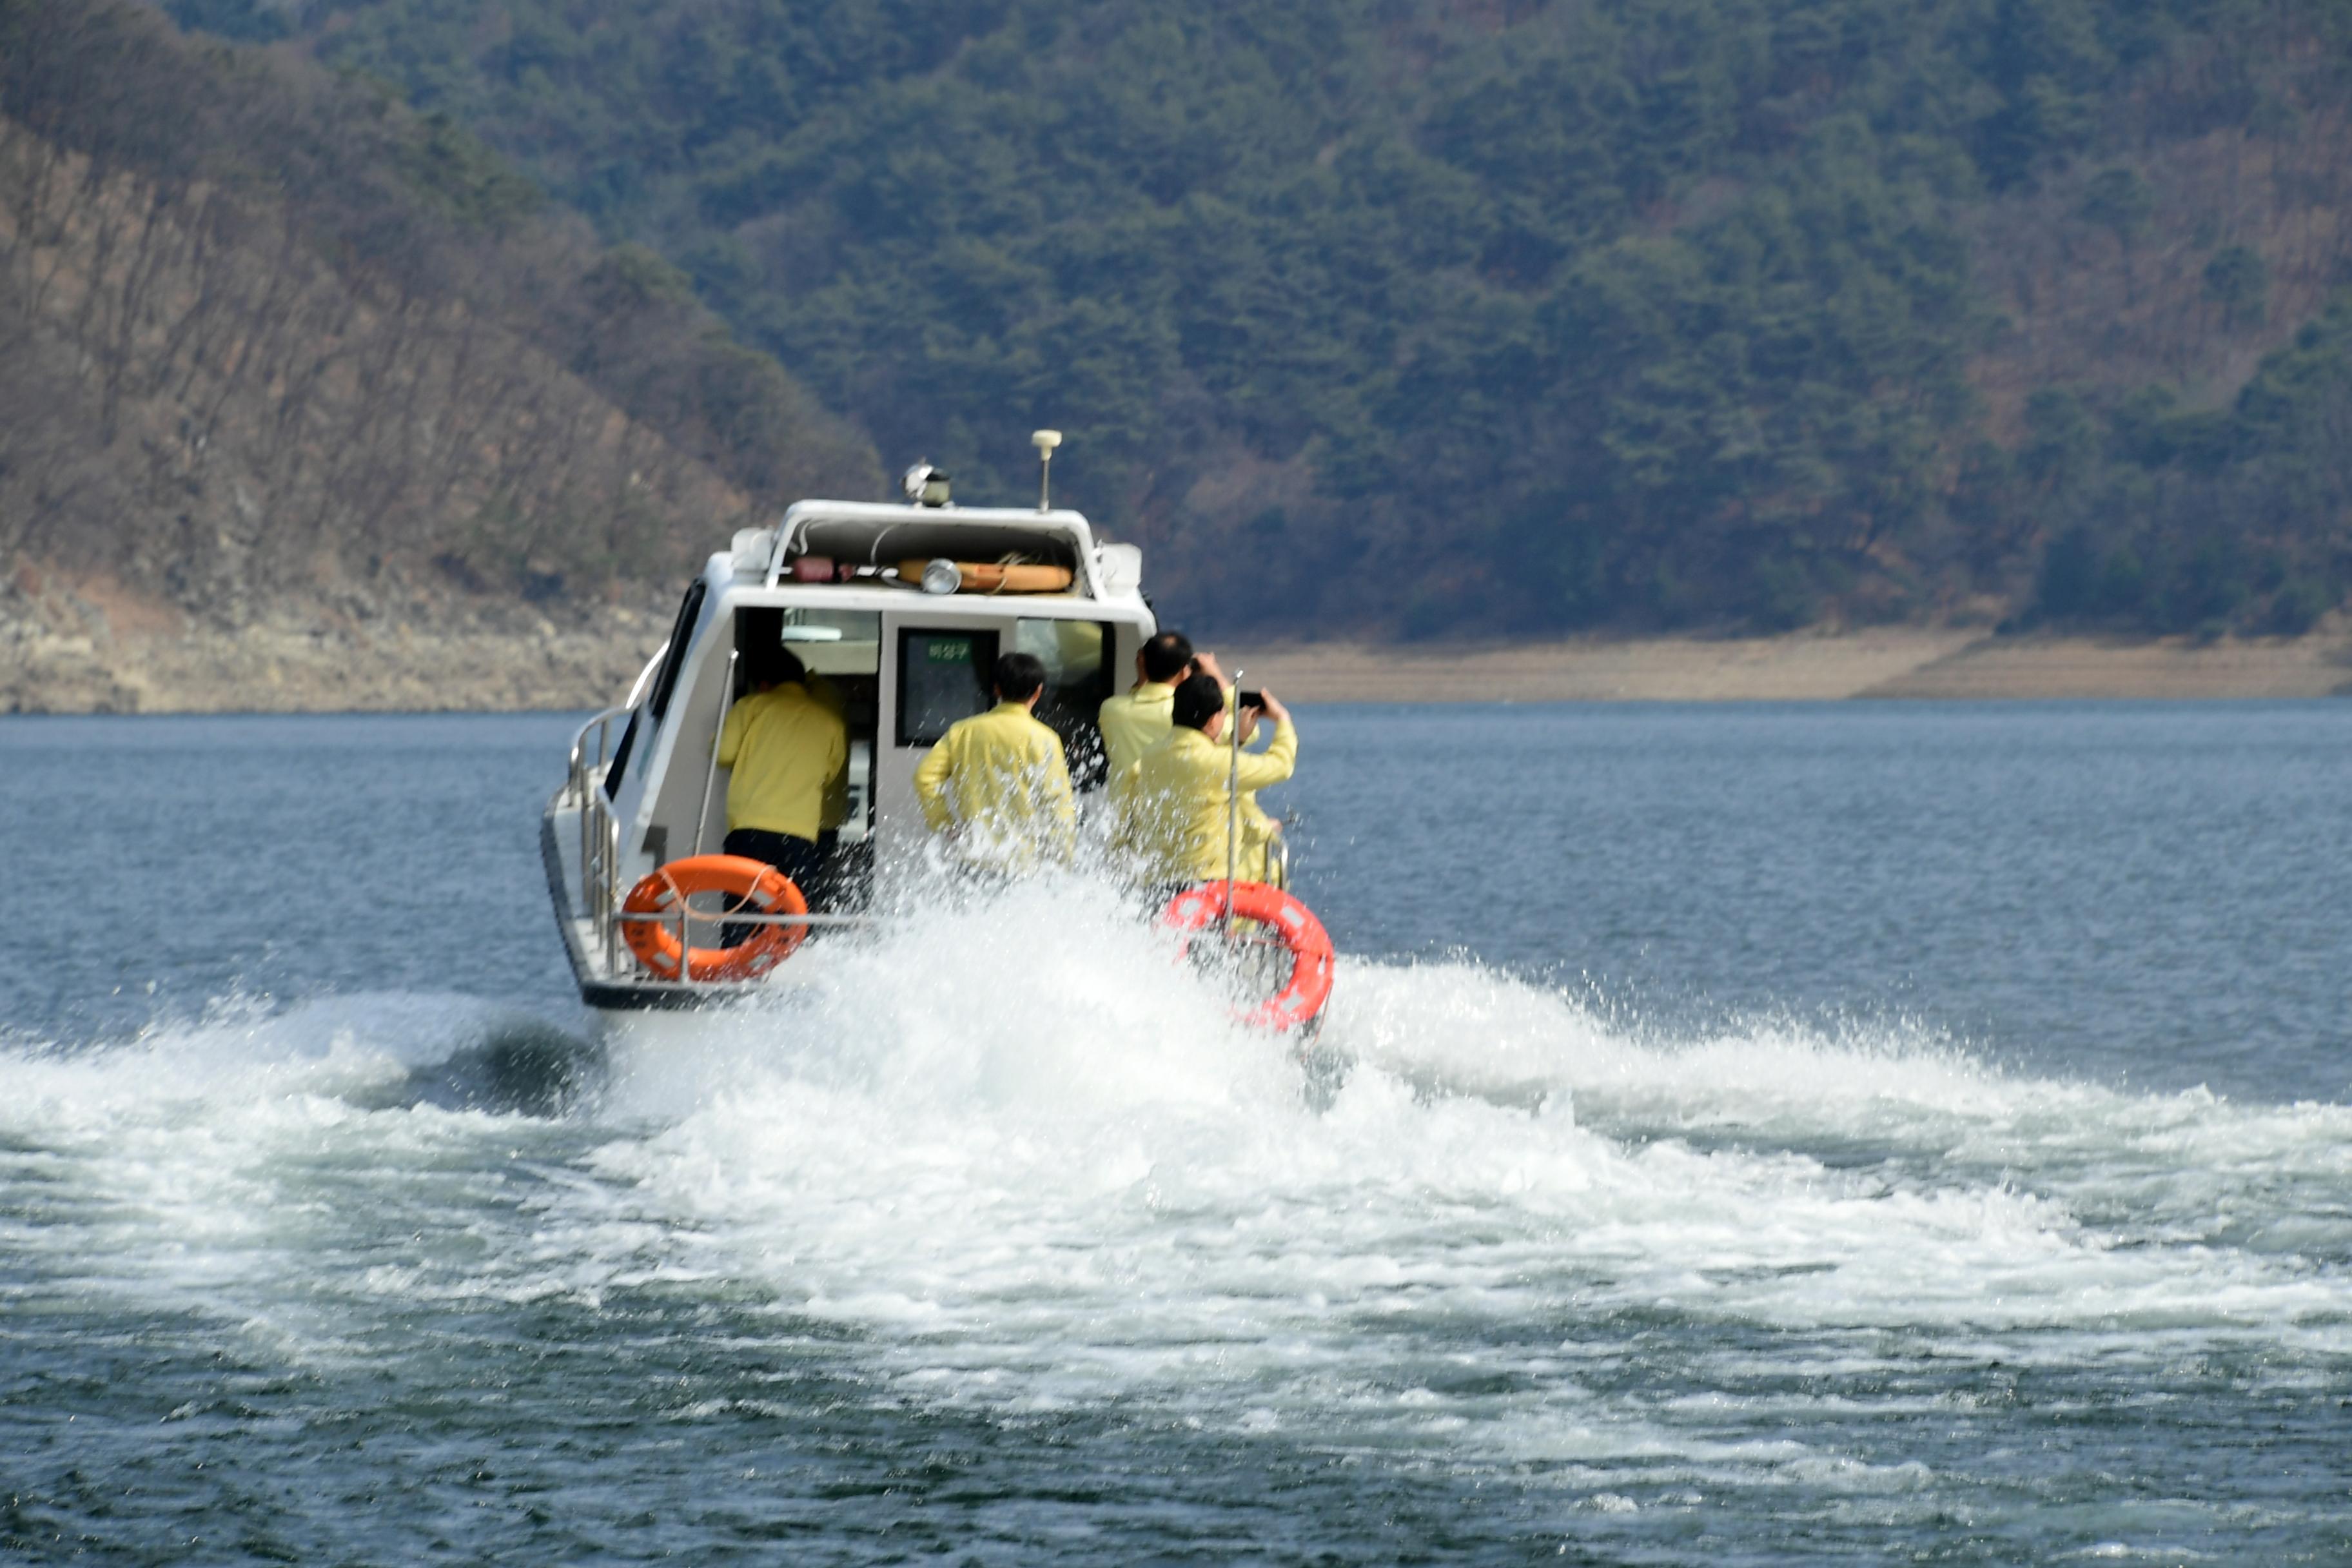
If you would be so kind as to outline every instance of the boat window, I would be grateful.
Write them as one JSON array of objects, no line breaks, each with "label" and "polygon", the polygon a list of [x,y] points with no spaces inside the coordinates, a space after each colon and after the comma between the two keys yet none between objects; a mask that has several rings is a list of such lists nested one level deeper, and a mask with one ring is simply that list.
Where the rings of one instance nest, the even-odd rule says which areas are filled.
[{"label": "boat window", "polygon": [[1035,710],[1036,717],[1055,731],[1063,742],[1074,785],[1083,791],[1103,783],[1108,764],[1098,726],[1099,707],[1113,692],[1108,657],[1115,645],[1114,627],[1107,623],[1042,617],[1021,619],[1016,624],[1014,650],[1037,657],[1046,668],[1046,686]]},{"label": "boat window", "polygon": [[880,668],[881,616],[879,612],[835,610],[788,605],[777,612],[774,637],[782,646],[793,652],[811,673],[822,676],[876,676]]},{"label": "boat window", "polygon": [[699,578],[688,589],[670,634],[667,654],[656,678],[648,705],[656,723],[664,718],[688,650],[692,633],[707,594],[707,583]]},{"label": "boat window", "polygon": [[[684,596],[647,702],[655,723],[664,716],[679,674],[691,632],[708,592],[705,581],[697,578]],[[604,778],[603,788],[607,798],[615,801],[636,744],[645,710],[631,712]]]},{"label": "boat window", "polygon": [[994,631],[968,629],[949,630],[906,627],[899,632],[896,742],[901,747],[936,744],[954,722],[983,711],[992,705],[992,681],[999,638]]},{"label": "boat window", "polygon": [[635,742],[640,716],[637,712],[631,712],[604,775],[602,787],[608,800],[615,800]]}]

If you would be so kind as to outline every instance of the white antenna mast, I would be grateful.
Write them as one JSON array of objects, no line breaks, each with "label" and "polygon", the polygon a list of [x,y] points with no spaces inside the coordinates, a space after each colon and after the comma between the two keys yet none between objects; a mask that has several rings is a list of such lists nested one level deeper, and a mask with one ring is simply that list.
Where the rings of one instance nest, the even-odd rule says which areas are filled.
[{"label": "white antenna mast", "polygon": [[1057,430],[1042,429],[1033,432],[1032,442],[1039,455],[1041,463],[1039,512],[1050,510],[1050,465],[1054,452],[1063,441],[1062,434]]}]

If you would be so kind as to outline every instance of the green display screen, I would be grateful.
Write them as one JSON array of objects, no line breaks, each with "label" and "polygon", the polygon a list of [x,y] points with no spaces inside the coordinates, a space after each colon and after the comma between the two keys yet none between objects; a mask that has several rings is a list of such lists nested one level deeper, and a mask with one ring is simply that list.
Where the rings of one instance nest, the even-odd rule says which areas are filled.
[{"label": "green display screen", "polygon": [[988,678],[996,659],[997,637],[993,632],[951,631],[903,628],[899,635],[899,667],[897,741],[901,746],[935,744],[953,723],[986,710],[992,701]]}]

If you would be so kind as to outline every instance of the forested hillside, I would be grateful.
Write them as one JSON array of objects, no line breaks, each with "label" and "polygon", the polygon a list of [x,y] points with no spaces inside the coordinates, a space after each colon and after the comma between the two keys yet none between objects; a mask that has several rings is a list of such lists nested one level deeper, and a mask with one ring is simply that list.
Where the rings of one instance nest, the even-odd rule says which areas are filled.
[{"label": "forested hillside", "polygon": [[532,601],[574,603],[673,579],[727,528],[812,485],[872,487],[880,477],[865,437],[828,416],[769,357],[737,344],[656,257],[604,248],[463,131],[306,62],[182,38],[152,9],[110,0],[0,0],[0,634],[16,642],[58,618],[57,583],[131,616],[233,628],[293,605],[326,626]]},{"label": "forested hillside", "polygon": [[1069,429],[1066,492],[1156,551],[1161,579],[1213,621],[1441,633],[1980,616],[2192,629],[2300,627],[2352,584],[2352,368],[2339,290],[2352,284],[2352,6],[2328,0],[171,0],[182,20],[251,39],[290,38],[476,130],[614,240],[643,243],[683,268],[701,298],[868,429],[892,463],[923,454],[956,470],[964,494],[1019,494],[1028,427]]}]

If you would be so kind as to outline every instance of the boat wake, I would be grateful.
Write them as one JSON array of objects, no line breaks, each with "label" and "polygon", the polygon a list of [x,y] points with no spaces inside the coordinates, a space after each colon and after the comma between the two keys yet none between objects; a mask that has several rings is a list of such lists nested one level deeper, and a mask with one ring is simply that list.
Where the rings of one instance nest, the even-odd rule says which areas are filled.
[{"label": "boat wake", "polygon": [[[0,1110],[0,1230],[40,1295],[121,1296],[205,1312],[299,1360],[352,1357],[421,1314],[562,1300],[593,1312],[650,1298],[747,1303],[783,1337],[821,1342],[887,1399],[1006,1415],[1115,1405],[1145,1421],[1580,1465],[1657,1463],[1819,1479],[1832,1458],[1786,1433],[1790,1412],[1938,1357],[1980,1368],[2221,1353],[2336,1357],[2352,1348],[2352,1109],[2138,1091],[2009,1073],[1926,1031],[1858,1030],[1848,1039],[1779,1024],[1664,1040],[1580,999],[1467,963],[1343,963],[1326,1038],[1356,1064],[1324,1111],[1305,1104],[1298,1067],[1104,893],[1028,889],[989,909],[919,912],[881,941],[813,945],[794,964],[801,987],[725,1011],[646,1017],[600,1043],[461,997],[352,996],[281,1007],[243,1002],[123,1046],[17,1042],[5,1051],[12,1095]],[[1625,1384],[1626,1368],[1670,1361],[1675,1386],[1733,1389],[1763,1364],[1817,1382],[1725,1394],[1719,1408],[1668,1409]],[[1854,1486],[1901,1488],[1904,1478],[1855,1470]]]}]

